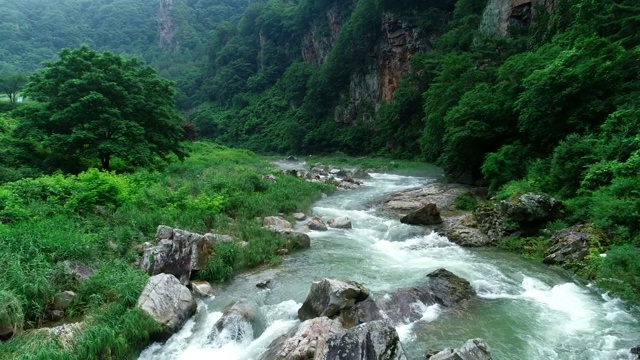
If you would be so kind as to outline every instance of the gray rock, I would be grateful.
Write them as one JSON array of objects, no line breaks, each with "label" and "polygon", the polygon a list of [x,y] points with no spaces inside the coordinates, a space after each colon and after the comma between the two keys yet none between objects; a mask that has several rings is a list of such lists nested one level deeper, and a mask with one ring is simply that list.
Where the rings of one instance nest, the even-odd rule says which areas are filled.
[{"label": "gray rock", "polygon": [[488,345],[481,339],[473,339],[467,341],[463,346],[457,349],[445,349],[429,358],[429,360],[491,360],[492,358]]},{"label": "gray rock", "polygon": [[476,295],[475,292],[468,281],[457,276],[446,269],[441,268],[432,272],[427,275],[428,281],[427,289],[437,303],[447,307],[454,307],[462,304],[471,299]]},{"label": "gray rock", "polygon": [[78,282],[83,282],[92,276],[95,272],[93,269],[79,262],[73,262],[68,260],[62,261],[64,262],[59,263],[62,267],[67,275],[71,277]]},{"label": "gray rock", "polygon": [[331,318],[340,314],[342,310],[353,306],[358,302],[366,300],[369,296],[369,291],[360,284],[352,281],[343,281],[328,279],[324,279],[317,282],[313,282],[309,293],[301,308],[298,311],[298,318],[303,321],[317,317],[325,316]]},{"label": "gray rock", "polygon": [[321,218],[317,216],[314,217],[313,217],[307,222],[307,226],[310,230],[325,231],[327,230],[327,226]]},{"label": "gray rock", "polygon": [[589,253],[590,243],[601,243],[605,240],[602,234],[601,234],[591,226],[587,225],[577,225],[564,229],[557,232],[551,237],[550,241],[551,247],[545,251],[545,255],[544,262],[550,264],[560,264],[569,261],[579,261],[584,259]]},{"label": "gray rock", "polygon": [[461,195],[466,194],[471,194],[469,186],[457,184],[431,183],[419,188],[402,191],[393,195],[387,200],[382,203],[383,209],[399,214],[403,215],[421,208],[427,204],[435,204],[440,211],[453,210],[453,205],[456,198]]},{"label": "gray rock", "polygon": [[430,203],[415,211],[409,213],[400,219],[401,224],[402,223],[414,225],[433,225],[442,223],[442,219],[438,210],[436,204]]},{"label": "gray rock", "polygon": [[50,319],[53,321],[58,321],[64,318],[65,312],[61,310],[52,310],[50,313]]},{"label": "gray rock", "polygon": [[272,183],[276,183],[277,181],[276,177],[275,176],[271,174],[266,174],[268,175],[261,175],[261,178]]},{"label": "gray rock", "polygon": [[436,230],[439,234],[448,238],[452,242],[458,245],[466,247],[479,247],[493,245],[495,245],[491,238],[479,229],[479,225],[475,217],[472,213],[464,213],[460,215],[450,216],[444,217],[442,227]]},{"label": "gray rock", "polygon": [[496,206],[497,210],[505,217],[519,223],[530,223],[551,221],[559,219],[563,216],[564,204],[560,201],[545,194],[526,193],[509,200],[500,201]]},{"label": "gray rock", "polygon": [[298,221],[303,221],[307,218],[306,214],[299,212],[295,213],[294,212],[293,217]]},{"label": "gray rock", "polygon": [[278,231],[277,230],[291,229],[292,228],[292,224],[290,222],[279,216],[268,216],[270,217],[265,217],[262,222],[262,226],[265,227]]},{"label": "gray rock", "polygon": [[352,224],[350,219],[347,217],[339,217],[334,219],[330,219],[327,223],[327,225],[333,228],[350,229],[352,228]]},{"label": "gray rock", "polygon": [[352,328],[343,333],[333,334],[328,337],[326,344],[321,350],[316,352],[315,360],[407,360],[405,352],[401,345],[397,331],[389,321],[385,320],[378,320],[365,323]]},{"label": "gray rock", "polygon": [[65,291],[55,295],[53,303],[53,309],[56,310],[61,310],[63,311],[67,309],[70,305],[76,296],[76,294],[72,291]]},{"label": "gray rock", "polygon": [[248,299],[238,299],[225,307],[222,317],[216,322],[213,337],[224,336],[226,340],[230,340],[239,342],[246,338],[257,338],[264,331],[266,322],[256,302]]},{"label": "gray rock", "polygon": [[327,338],[334,334],[339,334],[344,332],[338,321],[330,319],[326,317],[317,317],[317,318],[306,320],[286,334],[277,338],[268,346],[267,351],[259,358],[263,360],[300,360],[315,359],[316,353],[318,349],[322,350],[326,343]]},{"label": "gray rock", "polygon": [[192,293],[196,296],[205,298],[214,296],[214,292],[213,288],[209,282],[205,281],[192,281],[191,283],[191,287]]},{"label": "gray rock", "polygon": [[357,169],[357,170],[353,172],[352,177],[356,179],[367,179],[371,178],[371,176],[366,170],[362,169]]},{"label": "gray rock", "polygon": [[170,335],[178,331],[183,325],[196,311],[197,305],[192,295],[187,287],[181,284],[179,280],[174,276],[169,274],[159,274],[154,276],[150,277],[138,300],[137,306],[147,313],[158,323],[163,327],[163,335]]},{"label": "gray rock", "polygon": [[427,306],[437,303],[434,298],[427,289],[415,288],[402,289],[375,300],[381,310],[395,323],[401,323],[408,324],[421,319],[424,311],[420,304]]},{"label": "gray rock", "polygon": [[265,289],[269,288],[272,283],[272,279],[266,279],[257,283],[256,286],[257,287],[261,289]]},{"label": "gray rock", "polygon": [[347,329],[370,321],[381,320],[385,317],[377,304],[371,296],[365,300],[357,302],[354,306],[343,309],[340,311],[339,320],[343,328]]},{"label": "gray rock", "polygon": [[329,172],[329,174],[335,177],[340,178],[346,178],[348,174],[345,170],[339,169],[331,169]]},{"label": "gray rock", "polygon": [[80,331],[82,327],[83,323],[78,322],[76,323],[69,323],[47,329],[48,333],[53,337],[57,339],[63,347],[67,347],[71,345],[76,336]]}]

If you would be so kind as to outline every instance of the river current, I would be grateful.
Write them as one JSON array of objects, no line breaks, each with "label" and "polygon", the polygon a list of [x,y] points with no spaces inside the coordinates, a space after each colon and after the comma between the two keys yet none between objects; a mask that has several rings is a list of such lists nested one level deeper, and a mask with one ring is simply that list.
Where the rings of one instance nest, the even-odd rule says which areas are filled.
[{"label": "river current", "polygon": [[[353,229],[330,229],[325,232],[310,231],[311,248],[285,257],[281,266],[237,275],[231,283],[217,287],[215,299],[199,300],[197,314],[176,334],[164,344],[153,344],[141,354],[139,360],[197,360],[204,359],[243,360],[258,359],[273,339],[285,333],[297,324],[297,311],[306,297],[312,282],[325,278],[346,279],[360,282],[376,296],[383,296],[396,290],[416,285],[431,271],[443,267],[470,281],[480,299],[466,309],[451,310],[435,305],[416,304],[423,313],[422,319],[411,324],[397,324],[397,329],[409,359],[423,359],[428,348],[460,347],[468,338],[485,338],[496,360],[531,359],[590,360],[633,359],[629,349],[640,344],[640,326],[637,315],[617,299],[611,298],[563,272],[496,249],[472,249],[459,247],[445,238],[418,227],[401,224],[397,219],[380,213],[372,204],[394,192],[419,186],[438,179],[437,171],[415,176],[375,173],[357,190],[341,191],[315,203],[310,212],[325,219],[347,215],[352,221]],[[241,296],[257,301],[266,320],[266,331],[253,335],[251,328],[242,329],[247,335],[238,343],[224,332],[212,337],[213,324],[222,316],[222,308]],[[272,279],[271,289],[258,289],[255,284],[266,279]]]}]

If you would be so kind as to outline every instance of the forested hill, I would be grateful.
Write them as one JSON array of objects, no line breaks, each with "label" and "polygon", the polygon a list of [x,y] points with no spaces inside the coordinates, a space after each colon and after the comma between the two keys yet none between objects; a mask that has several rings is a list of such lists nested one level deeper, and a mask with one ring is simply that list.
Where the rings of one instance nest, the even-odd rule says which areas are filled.
[{"label": "forested hill", "polygon": [[0,74],[31,73],[40,68],[40,62],[53,60],[61,49],[88,45],[95,50],[106,50],[125,55],[139,57],[160,71],[161,75],[176,81],[183,92],[181,100],[182,106],[191,106],[190,100],[197,86],[194,82],[202,77],[199,72],[203,67],[207,54],[209,34],[216,24],[226,21],[238,22],[249,0],[20,0],[0,0]]}]

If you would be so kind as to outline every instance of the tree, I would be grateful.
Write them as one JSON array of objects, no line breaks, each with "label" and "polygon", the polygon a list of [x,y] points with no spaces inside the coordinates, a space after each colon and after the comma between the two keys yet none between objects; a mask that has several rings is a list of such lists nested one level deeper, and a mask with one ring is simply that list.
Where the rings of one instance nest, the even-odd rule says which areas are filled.
[{"label": "tree", "polygon": [[25,93],[34,100],[43,103],[38,113],[28,119],[30,126],[46,135],[52,150],[60,154],[87,159],[98,158],[104,170],[110,169],[111,160],[115,157],[130,165],[145,166],[164,160],[172,153],[181,158],[186,154],[180,142],[183,138],[180,118],[174,108],[175,89],[172,83],[159,77],[155,70],[135,59],[127,59],[109,52],[98,53],[85,46],[75,50],[63,49],[59,55],[59,61],[45,63],[45,68],[31,76]]},{"label": "tree", "polygon": [[11,104],[15,106],[17,99],[17,95],[23,88],[27,82],[27,76],[20,74],[9,75],[0,77],[0,91],[8,96]]}]

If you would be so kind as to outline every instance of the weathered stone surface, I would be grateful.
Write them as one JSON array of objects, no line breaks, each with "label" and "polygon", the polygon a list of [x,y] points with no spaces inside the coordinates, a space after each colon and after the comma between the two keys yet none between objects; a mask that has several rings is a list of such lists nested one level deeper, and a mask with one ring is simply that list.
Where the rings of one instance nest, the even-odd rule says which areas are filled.
[{"label": "weathered stone surface", "polygon": [[298,318],[302,321],[322,316],[333,317],[339,314],[343,309],[352,307],[358,302],[366,300],[369,296],[369,291],[360,284],[352,281],[343,281],[328,279],[312,283],[310,291],[305,301],[302,306],[298,311]]},{"label": "weathered stone surface", "polygon": [[550,238],[551,247],[545,251],[545,255],[544,262],[550,264],[560,264],[569,261],[578,261],[582,260],[589,254],[590,244],[596,244],[604,242],[603,236],[591,226],[587,225],[576,225],[569,228],[558,231]]},{"label": "weathered stone surface", "polygon": [[505,217],[520,224],[525,223],[545,222],[559,219],[563,216],[564,204],[560,201],[545,194],[526,193],[509,200],[500,201],[496,206],[497,210]]},{"label": "weathered stone surface", "polygon": [[164,328],[165,335],[169,335],[174,333],[181,328],[184,323],[196,312],[197,305],[192,295],[187,287],[181,284],[179,280],[174,276],[169,274],[158,274],[149,279],[138,301],[138,307],[146,312]]},{"label": "weathered stone surface", "polygon": [[82,327],[83,323],[78,322],[76,323],[69,323],[47,329],[49,333],[52,337],[57,338],[63,347],[69,346],[73,341],[75,337],[80,331]]},{"label": "weathered stone surface", "polygon": [[470,213],[464,213],[460,215],[450,216],[443,217],[442,227],[436,230],[440,235],[445,236],[452,242],[461,246],[468,247],[479,247],[493,245],[494,243],[491,238],[479,229],[479,225],[474,215]]},{"label": "weathered stone surface", "polygon": [[56,310],[61,310],[63,311],[67,309],[76,296],[76,294],[72,291],[65,291],[55,295],[53,303],[53,309]]},{"label": "weathered stone surface", "polygon": [[228,340],[241,341],[246,338],[256,338],[264,331],[265,325],[265,321],[257,303],[251,300],[243,298],[235,301],[225,307],[222,317],[214,324],[215,330],[214,336],[220,336],[222,333]]},{"label": "weathered stone surface", "polygon": [[317,317],[303,322],[297,327],[295,327],[288,333],[276,339],[268,346],[268,350],[259,358],[263,360],[303,360],[314,359],[319,348],[322,349],[325,345],[327,338],[333,334],[343,333],[345,330],[341,327],[339,322],[325,317]]},{"label": "weathered stone surface", "polygon": [[427,275],[428,281],[427,289],[437,303],[449,307],[454,307],[460,305],[475,296],[475,292],[468,281],[455,275],[446,269],[441,268],[432,272]]},{"label": "weathered stone surface", "polygon": [[330,171],[329,169],[329,174],[334,177],[339,178],[345,178],[349,175],[345,170],[341,169],[331,169]]},{"label": "weathered stone surface", "polygon": [[78,282],[82,282],[85,281],[92,276],[95,272],[93,269],[79,262],[74,262],[67,260],[59,263],[62,267],[65,274],[69,276]]},{"label": "weathered stone surface", "polygon": [[343,333],[333,334],[329,336],[323,349],[316,353],[314,360],[406,360],[407,358],[401,345],[397,331],[388,320],[378,320],[365,323],[352,328]]},{"label": "weathered stone surface", "polygon": [[431,204],[427,204],[418,210],[412,211],[400,219],[400,222],[403,223],[413,225],[433,225],[442,223],[442,219],[436,205],[432,203]]},{"label": "weathered stone surface", "polygon": [[382,320],[384,317],[378,305],[371,296],[365,300],[357,302],[353,307],[342,309],[339,316],[339,320],[343,328],[347,329],[367,322],[378,320]]},{"label": "weathered stone surface", "polygon": [[307,222],[307,226],[310,230],[325,231],[327,230],[327,226],[321,218],[317,216],[314,217],[313,217]]},{"label": "weathered stone surface", "polygon": [[355,179],[370,179],[371,177],[367,170],[363,169],[356,169],[351,176]]},{"label": "weathered stone surface", "polygon": [[279,216],[270,216],[264,218],[262,224],[263,227],[266,227],[277,231],[280,230],[290,229],[292,228],[292,224],[290,222]]},{"label": "weathered stone surface", "polygon": [[396,323],[401,323],[408,324],[416,321],[422,318],[424,309],[420,304],[429,305],[437,303],[434,298],[427,289],[416,288],[402,289],[375,300],[380,308],[390,319]]},{"label": "weathered stone surface", "polygon": [[491,360],[492,358],[488,345],[481,339],[473,339],[467,341],[463,346],[457,349],[453,349],[447,348],[428,358],[430,360]]},{"label": "weathered stone surface", "polygon": [[303,221],[307,218],[306,214],[305,214],[301,212],[296,212],[298,213],[294,213],[293,216],[297,221]]},{"label": "weathered stone surface", "polygon": [[209,282],[205,281],[192,281],[191,283],[191,287],[192,293],[196,296],[205,298],[208,297],[212,297],[214,296],[214,292],[213,288]]},{"label": "weathered stone surface", "polygon": [[352,225],[351,220],[347,217],[340,217],[328,220],[327,225],[333,228],[351,229]]},{"label": "weathered stone surface", "polygon": [[459,196],[465,194],[471,194],[470,187],[459,184],[431,183],[419,188],[402,191],[394,194],[387,200],[382,203],[382,209],[403,215],[421,208],[428,204],[435,204],[440,211],[445,211],[452,210],[455,199]]}]

